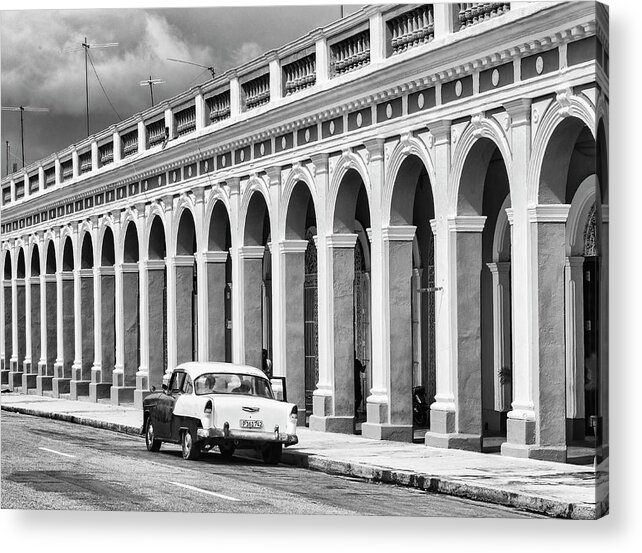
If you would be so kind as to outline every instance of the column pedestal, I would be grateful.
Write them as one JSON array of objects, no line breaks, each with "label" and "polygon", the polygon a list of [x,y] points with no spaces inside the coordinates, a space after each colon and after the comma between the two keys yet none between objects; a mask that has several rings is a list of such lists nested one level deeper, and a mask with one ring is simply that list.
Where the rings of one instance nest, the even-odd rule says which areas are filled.
[{"label": "column pedestal", "polygon": [[42,321],[41,338],[41,356],[38,362],[38,375],[36,378],[36,390],[39,395],[44,395],[45,390],[48,392],[53,390],[53,385],[54,365],[56,361],[57,351],[57,287],[55,275],[51,274],[41,275],[41,317]]},{"label": "column pedestal", "polygon": [[263,258],[265,250],[264,246],[245,246],[239,249],[243,273],[243,336],[245,364],[258,368],[262,367],[263,322],[262,313]]},{"label": "column pedestal", "polygon": [[95,356],[94,364],[91,370],[91,382],[89,386],[90,401],[96,402],[100,399],[106,399],[111,397],[112,376],[115,360],[115,271],[113,267],[102,266],[96,272],[95,276],[96,310],[95,317],[99,319],[99,330],[95,334],[95,346],[100,350]]},{"label": "column pedestal", "polygon": [[10,360],[12,348],[12,288],[10,280],[3,283],[3,314],[4,318],[3,323],[4,331],[4,349],[2,358],[0,361],[0,382],[3,384],[8,384],[9,380],[10,364]]},{"label": "column pedestal", "polygon": [[26,305],[26,300],[25,281],[23,277],[15,280],[15,304],[13,312],[15,315],[14,342],[14,346],[10,363],[10,372],[8,376],[8,381],[9,389],[13,391],[22,386],[23,366],[25,357],[26,341],[26,315],[25,311]]},{"label": "column pedestal", "polygon": [[58,352],[59,356],[54,365],[54,376],[52,384],[53,396],[57,398],[62,394],[66,394],[70,392],[71,373],[72,361],[74,357],[75,347],[74,304],[74,283],[73,272],[67,271],[61,273],[59,282],[60,300],[58,306],[59,322],[62,324],[58,330]]}]

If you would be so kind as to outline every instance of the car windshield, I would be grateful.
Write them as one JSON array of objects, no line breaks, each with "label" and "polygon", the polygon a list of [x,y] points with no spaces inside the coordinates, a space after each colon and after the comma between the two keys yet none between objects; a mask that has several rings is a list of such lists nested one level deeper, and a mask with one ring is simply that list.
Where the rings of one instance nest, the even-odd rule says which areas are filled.
[{"label": "car windshield", "polygon": [[194,381],[194,388],[196,395],[213,394],[236,394],[263,397],[273,399],[272,391],[268,380],[264,378],[245,374],[227,373],[208,373],[199,376]]}]

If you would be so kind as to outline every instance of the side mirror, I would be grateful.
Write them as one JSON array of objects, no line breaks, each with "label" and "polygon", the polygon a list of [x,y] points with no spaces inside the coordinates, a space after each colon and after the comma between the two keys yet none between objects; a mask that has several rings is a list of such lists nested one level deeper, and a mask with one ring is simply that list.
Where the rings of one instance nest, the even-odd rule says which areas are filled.
[{"label": "side mirror", "polygon": [[150,389],[151,392],[155,392],[156,391],[156,387],[152,385]]},{"label": "side mirror", "polygon": [[164,383],[163,382],[162,387],[163,391],[166,392],[168,391],[168,385]]},{"label": "side mirror", "polygon": [[272,390],[276,399],[279,401],[287,402],[286,378],[281,376],[274,376],[270,378]]}]

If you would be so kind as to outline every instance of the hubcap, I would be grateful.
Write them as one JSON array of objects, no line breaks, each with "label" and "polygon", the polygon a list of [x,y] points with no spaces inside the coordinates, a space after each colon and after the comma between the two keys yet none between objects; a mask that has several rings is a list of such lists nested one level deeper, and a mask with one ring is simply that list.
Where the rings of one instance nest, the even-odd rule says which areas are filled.
[{"label": "hubcap", "polygon": [[184,437],[183,444],[184,454],[188,454],[191,448],[191,436],[189,432],[185,432]]}]

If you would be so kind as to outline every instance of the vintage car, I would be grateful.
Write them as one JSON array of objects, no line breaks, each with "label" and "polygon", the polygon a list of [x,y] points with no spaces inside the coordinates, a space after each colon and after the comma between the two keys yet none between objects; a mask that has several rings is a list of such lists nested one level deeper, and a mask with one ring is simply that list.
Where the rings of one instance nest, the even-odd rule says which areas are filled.
[{"label": "vintage car", "polygon": [[181,444],[184,459],[196,459],[202,451],[208,451],[216,445],[223,457],[231,457],[237,449],[255,449],[261,452],[264,461],[270,465],[280,462],[283,446],[295,445],[298,441],[296,434],[298,410],[296,405],[275,398],[275,392],[285,400],[285,378],[273,378],[274,386],[261,370],[248,366],[225,363],[190,362],[179,365],[172,373],[167,384],[163,384],[163,391],[154,391],[143,400],[143,426],[147,449],[154,452],[159,450],[163,442]]}]

